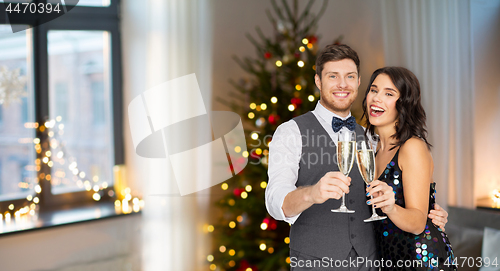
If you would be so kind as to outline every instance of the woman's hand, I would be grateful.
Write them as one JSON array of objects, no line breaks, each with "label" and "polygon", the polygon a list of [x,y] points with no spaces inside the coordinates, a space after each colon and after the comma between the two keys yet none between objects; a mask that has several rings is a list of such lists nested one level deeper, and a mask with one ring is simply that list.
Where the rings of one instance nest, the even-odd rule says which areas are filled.
[{"label": "woman's hand", "polygon": [[392,187],[385,182],[379,181],[380,180],[375,180],[368,186],[366,190],[367,192],[367,196],[373,195],[373,199],[368,200],[367,203],[369,205],[374,205],[375,208],[381,208],[382,211],[387,214],[391,213],[394,209],[395,203],[395,195]]}]

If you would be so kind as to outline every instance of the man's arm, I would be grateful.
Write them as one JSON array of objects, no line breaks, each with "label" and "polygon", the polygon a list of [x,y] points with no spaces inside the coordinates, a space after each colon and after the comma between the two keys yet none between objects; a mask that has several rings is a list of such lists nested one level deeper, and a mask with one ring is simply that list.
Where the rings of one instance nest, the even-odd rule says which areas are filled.
[{"label": "man's arm", "polygon": [[269,157],[268,174],[269,178],[268,185],[266,189],[266,206],[270,215],[277,220],[282,220],[293,224],[302,212],[314,204],[322,203],[331,198],[339,199],[342,195],[342,192],[349,193],[350,178],[346,177],[339,172],[327,172],[315,185],[296,188],[302,145],[300,131],[295,121],[290,121],[279,126],[274,135],[271,143],[269,147]]}]

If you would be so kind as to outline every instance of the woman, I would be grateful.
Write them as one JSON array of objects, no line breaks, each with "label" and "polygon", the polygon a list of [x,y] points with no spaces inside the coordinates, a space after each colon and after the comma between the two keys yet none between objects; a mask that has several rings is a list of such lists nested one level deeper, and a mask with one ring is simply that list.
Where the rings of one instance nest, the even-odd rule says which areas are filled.
[{"label": "woman", "polygon": [[[419,82],[413,73],[403,67],[385,67],[375,71],[372,76],[363,101],[364,117],[366,117],[367,125],[366,133],[375,134],[375,128],[379,138],[376,156],[376,175],[380,177],[367,188],[367,195],[373,194],[374,199],[367,202],[382,211],[388,218],[374,223],[379,256],[386,261],[390,260],[393,266],[385,270],[457,270],[453,265],[454,255],[446,234],[433,224],[427,215],[434,207],[435,200],[434,193],[435,184],[432,180],[433,170],[433,162],[430,150],[431,146],[426,139],[427,133],[425,128],[426,114],[421,104],[420,87]],[[381,182],[389,184],[393,189],[395,195],[386,195],[381,192]],[[381,206],[376,204],[391,196],[395,196],[395,204]],[[418,267],[418,263],[422,263],[422,267]]]}]

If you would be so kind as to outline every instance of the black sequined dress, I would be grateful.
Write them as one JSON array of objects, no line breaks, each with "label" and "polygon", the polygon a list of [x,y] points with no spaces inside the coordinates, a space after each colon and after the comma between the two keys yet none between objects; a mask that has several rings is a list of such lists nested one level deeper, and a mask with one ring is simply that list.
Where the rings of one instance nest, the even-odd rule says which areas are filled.
[{"label": "black sequined dress", "polygon": [[[457,270],[456,266],[453,265],[455,257],[446,233],[433,224],[428,217],[424,232],[418,235],[403,231],[396,226],[389,218],[383,220],[373,222],[375,231],[378,252],[381,259],[386,263],[391,263],[392,267],[383,267],[382,270]],[[402,172],[398,164],[399,149],[379,178],[380,181],[384,181],[390,185],[393,189],[396,197],[396,204],[405,208],[405,202],[403,190]],[[430,189],[429,206],[429,210],[434,209],[435,197],[435,183],[432,183]],[[376,209],[379,215],[383,215],[380,209]],[[398,267],[399,263],[403,265]]]}]

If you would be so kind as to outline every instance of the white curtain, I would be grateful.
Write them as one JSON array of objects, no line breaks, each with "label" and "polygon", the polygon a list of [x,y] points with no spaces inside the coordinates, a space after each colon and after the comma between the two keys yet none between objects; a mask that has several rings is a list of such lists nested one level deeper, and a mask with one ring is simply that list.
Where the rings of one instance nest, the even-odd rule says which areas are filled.
[{"label": "white curtain", "polygon": [[[207,270],[206,257],[209,253],[207,236],[203,232],[203,225],[206,220],[208,196],[205,192],[180,197],[168,159],[151,159],[139,157],[134,150],[128,125],[127,108],[131,100],[145,91],[166,81],[190,74],[195,72],[202,94],[207,112],[211,110],[212,27],[212,14],[210,0],[149,0],[143,1],[125,0],[121,2],[124,90],[124,134],[126,145],[126,162],[129,184],[133,189],[142,191],[146,206],[142,215],[143,219],[142,232],[129,233],[142,235],[142,270]],[[178,99],[190,99],[181,93],[164,102],[166,107],[174,106]],[[196,172],[205,164],[201,157],[192,161],[192,170]],[[197,141],[197,134],[190,134],[181,140]]]},{"label": "white curtain", "polygon": [[437,201],[443,206],[450,205],[466,207],[474,207],[473,156],[473,143],[474,97],[471,42],[470,0],[441,0],[437,1],[383,0],[381,14],[383,25],[385,60],[387,66],[404,66],[416,74],[421,85],[423,104],[427,114],[427,122],[430,142],[434,146],[432,150],[434,162],[434,179],[437,184]]}]

